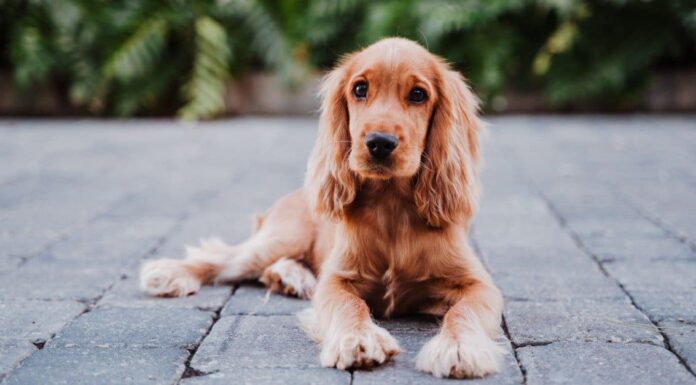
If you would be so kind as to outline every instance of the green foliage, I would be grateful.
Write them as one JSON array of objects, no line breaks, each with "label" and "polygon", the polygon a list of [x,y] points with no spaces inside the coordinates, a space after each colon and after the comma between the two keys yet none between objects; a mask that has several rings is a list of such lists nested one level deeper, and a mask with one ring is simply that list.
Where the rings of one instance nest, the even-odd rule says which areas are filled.
[{"label": "green foliage", "polygon": [[273,71],[291,87],[303,81],[310,72],[329,68],[342,55],[383,37],[397,35],[417,40],[445,58],[468,77],[487,103],[509,88],[542,89],[549,102],[560,107],[587,106],[626,106],[637,100],[656,68],[693,67],[696,62],[696,2],[688,0],[361,0],[0,0],[0,71],[12,73],[17,87],[24,90],[28,101],[35,86],[49,83],[63,92],[70,103],[101,115],[170,114],[177,110],[179,116],[189,119],[211,118],[225,110],[225,83],[231,78],[239,78],[251,71]]},{"label": "green foliage", "polygon": [[228,63],[231,56],[227,41],[227,36],[223,27],[216,21],[208,17],[202,17],[195,21],[195,37],[196,53],[191,77],[184,87],[184,93],[189,101],[179,112],[181,117],[187,119],[195,119],[202,116],[211,116],[224,110],[224,87],[228,72]]},{"label": "green foliage", "polygon": [[114,78],[124,82],[143,76],[157,63],[165,44],[167,23],[163,20],[158,18],[154,18],[146,21],[139,26],[133,35],[128,37],[121,45],[116,48],[106,62],[103,71],[104,76],[110,78]]},{"label": "green foliage", "polygon": [[65,86],[66,95],[74,106],[85,106],[92,113],[127,116],[145,113],[170,113],[175,105],[180,116],[189,119],[209,118],[224,111],[224,86],[231,73],[241,75],[251,68],[261,67],[281,73],[289,81],[302,77],[306,72],[305,65],[291,56],[293,50],[273,13],[273,2],[246,0],[123,0],[105,1],[83,0],[0,0],[0,36],[9,35],[9,49],[0,53],[0,68],[10,67],[17,86],[27,91],[38,83],[53,81]]}]

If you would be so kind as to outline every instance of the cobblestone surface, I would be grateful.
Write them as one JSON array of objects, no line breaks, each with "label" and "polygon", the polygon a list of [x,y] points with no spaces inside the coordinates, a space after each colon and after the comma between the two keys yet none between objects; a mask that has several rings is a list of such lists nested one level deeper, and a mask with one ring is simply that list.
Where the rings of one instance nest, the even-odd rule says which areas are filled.
[{"label": "cobblestone surface", "polygon": [[[0,121],[0,283],[0,381],[4,384],[394,384],[456,383],[416,372],[413,360],[420,347],[437,331],[438,321],[430,317],[378,321],[399,340],[403,351],[394,361],[370,371],[343,371],[319,368],[318,349],[300,329],[294,314],[308,305],[305,301],[270,295],[257,285],[207,287],[196,295],[180,299],[155,299],[142,295],[137,288],[138,267],[143,259],[183,256],[183,246],[213,235],[234,243],[249,235],[252,215],[267,208],[277,198],[302,185],[305,164],[316,130],[316,120],[295,118],[247,119],[202,123],[194,127],[170,121]],[[585,117],[494,117],[484,141],[485,157],[483,201],[471,233],[474,246],[506,297],[504,345],[510,350],[501,374],[461,383],[499,384],[696,384],[696,217],[696,117]]]}]

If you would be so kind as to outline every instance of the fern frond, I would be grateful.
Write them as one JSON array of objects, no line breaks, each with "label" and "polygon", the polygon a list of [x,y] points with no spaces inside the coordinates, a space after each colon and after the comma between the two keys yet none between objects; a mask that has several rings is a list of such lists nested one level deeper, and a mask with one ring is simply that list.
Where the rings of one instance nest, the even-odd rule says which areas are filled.
[{"label": "fern frond", "polygon": [[324,0],[322,1],[317,1],[311,2],[309,11],[317,16],[324,17],[334,17],[354,11],[369,1],[365,0]]},{"label": "fern frond", "polygon": [[429,39],[435,41],[439,40],[446,34],[463,30],[494,20],[505,12],[512,12],[521,9],[530,0],[469,0],[465,1],[447,0],[419,2],[418,12],[421,16],[420,31]]},{"label": "fern frond", "polygon": [[37,27],[30,23],[25,25],[20,25],[15,32],[15,37],[12,42],[10,47],[12,59],[15,65],[14,76],[15,80],[20,87],[28,87],[33,80],[40,80],[47,76],[53,65],[54,61],[48,48],[48,43],[45,38]]},{"label": "fern frond", "polygon": [[[175,58],[171,58],[159,69],[152,74],[148,74],[147,79],[137,79],[119,87],[113,97],[113,110],[119,116],[131,116],[139,112],[147,110],[148,107],[155,107],[161,104],[164,94],[171,86],[178,73],[182,70],[181,61]],[[161,61],[157,64],[162,64]]]},{"label": "fern frond", "polygon": [[104,100],[108,90],[107,83],[101,73],[96,53],[94,48],[109,43],[102,40],[100,33],[104,28],[104,24],[99,22],[100,16],[103,11],[102,7],[86,4],[76,1],[55,1],[44,3],[48,10],[52,27],[52,39],[55,49],[54,55],[60,72],[69,80],[68,87],[68,98],[73,105],[82,106],[87,105],[92,112],[101,112],[104,106]]},{"label": "fern frond", "polygon": [[184,86],[183,91],[187,104],[179,110],[179,116],[184,119],[189,119],[193,120],[211,117],[224,110],[224,89],[228,74],[228,64],[231,57],[231,53],[227,40],[227,33],[219,23],[210,17],[204,16],[198,18],[195,23],[195,48],[193,69],[189,80]]},{"label": "fern frond", "polygon": [[106,77],[112,77],[121,81],[126,81],[142,76],[152,70],[153,67],[160,57],[163,50],[167,31],[167,25],[166,21],[158,18],[154,18],[143,23],[122,45],[115,49],[113,53],[107,61],[104,67],[103,72]]},{"label": "fern frond", "polygon": [[281,77],[292,85],[306,76],[307,69],[302,62],[293,56],[293,51],[286,35],[268,10],[257,0],[238,0],[230,4],[230,10],[242,18],[243,22],[253,37],[249,45],[265,64],[278,72]]},{"label": "fern frond", "polygon": [[72,67],[73,75],[69,90],[69,98],[72,104],[79,106],[89,104],[92,110],[99,110],[103,105],[103,96],[106,91],[106,83],[104,78],[102,77],[98,68],[92,61],[84,59],[74,60]]}]

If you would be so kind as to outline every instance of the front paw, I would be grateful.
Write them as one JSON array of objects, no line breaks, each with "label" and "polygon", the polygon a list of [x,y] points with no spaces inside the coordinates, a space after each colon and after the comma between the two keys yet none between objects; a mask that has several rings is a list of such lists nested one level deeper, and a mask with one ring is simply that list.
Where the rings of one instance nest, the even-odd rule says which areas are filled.
[{"label": "front paw", "polygon": [[472,378],[479,378],[499,371],[501,360],[506,351],[489,337],[482,333],[474,333],[461,335],[457,338],[440,333],[431,339],[421,350],[416,359],[416,368],[421,371],[430,373],[437,377]]},{"label": "front paw", "polygon": [[328,336],[323,344],[320,358],[322,366],[327,367],[335,367],[339,369],[356,368],[369,368],[383,363],[399,353],[400,351],[397,341],[384,329],[371,322],[363,328],[352,330],[336,335]]},{"label": "front paw", "polygon": [[200,289],[201,283],[199,279],[187,271],[181,260],[162,259],[147,262],[142,265],[140,275],[140,289],[153,296],[176,297],[182,297],[194,293]]}]

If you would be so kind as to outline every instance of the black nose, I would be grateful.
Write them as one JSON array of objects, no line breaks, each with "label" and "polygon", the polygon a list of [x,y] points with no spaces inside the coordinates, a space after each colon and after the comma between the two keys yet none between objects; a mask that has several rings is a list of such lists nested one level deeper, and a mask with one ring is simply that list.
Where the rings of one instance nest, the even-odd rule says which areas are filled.
[{"label": "black nose", "polygon": [[398,145],[398,139],[394,135],[376,132],[368,134],[365,139],[365,144],[373,158],[380,160],[386,159]]}]

